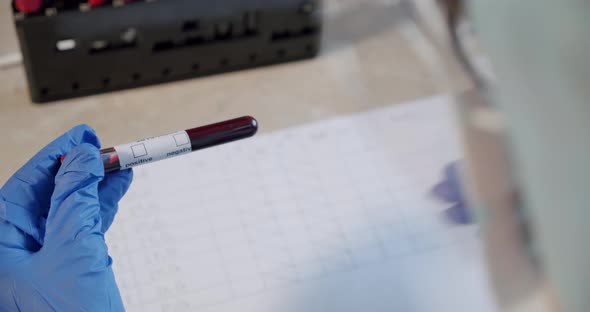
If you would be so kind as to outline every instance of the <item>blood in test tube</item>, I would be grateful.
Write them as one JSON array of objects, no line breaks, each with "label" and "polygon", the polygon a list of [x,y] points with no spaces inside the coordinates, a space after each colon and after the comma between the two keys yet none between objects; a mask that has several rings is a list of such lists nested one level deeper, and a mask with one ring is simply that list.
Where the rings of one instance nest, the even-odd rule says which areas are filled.
[{"label": "blood in test tube", "polygon": [[[107,148],[100,150],[100,157],[103,164],[105,173],[116,171],[133,167],[151,162],[173,157],[211,147],[247,138],[256,135],[258,128],[258,122],[252,117],[246,116],[230,120],[177,132],[172,134],[149,138],[130,143]],[[63,162],[66,156],[64,155],[59,158]]]}]

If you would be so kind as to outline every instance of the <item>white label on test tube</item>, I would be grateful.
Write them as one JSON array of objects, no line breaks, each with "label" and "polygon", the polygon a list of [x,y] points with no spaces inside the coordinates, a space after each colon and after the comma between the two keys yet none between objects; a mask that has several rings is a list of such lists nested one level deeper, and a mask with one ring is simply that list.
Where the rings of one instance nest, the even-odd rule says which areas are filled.
[{"label": "white label on test tube", "polygon": [[115,146],[114,148],[118,155],[121,169],[127,169],[136,166],[189,153],[192,151],[190,139],[186,131],[180,131],[175,133],[141,140],[133,143]]}]

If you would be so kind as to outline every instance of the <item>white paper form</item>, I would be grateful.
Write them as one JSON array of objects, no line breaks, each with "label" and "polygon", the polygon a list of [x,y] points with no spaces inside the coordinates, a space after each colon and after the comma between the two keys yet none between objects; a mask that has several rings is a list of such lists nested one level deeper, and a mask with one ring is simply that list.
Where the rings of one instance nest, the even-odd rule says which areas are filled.
[{"label": "white paper form", "polygon": [[297,127],[210,149],[136,169],[134,182],[107,237],[118,283],[128,311],[238,311],[243,312],[312,311],[496,311],[488,286],[476,228],[449,225],[441,215],[445,206],[430,197],[428,191],[441,177],[441,170],[445,164],[460,157],[447,97],[437,97]]}]

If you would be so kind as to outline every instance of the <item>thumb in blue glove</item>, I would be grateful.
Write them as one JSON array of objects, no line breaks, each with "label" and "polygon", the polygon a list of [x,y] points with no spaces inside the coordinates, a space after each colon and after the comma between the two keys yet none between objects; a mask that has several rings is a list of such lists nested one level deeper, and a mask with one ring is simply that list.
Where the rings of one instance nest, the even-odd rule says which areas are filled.
[{"label": "thumb in blue glove", "polygon": [[464,193],[461,181],[460,166],[460,162],[454,162],[447,165],[444,170],[444,176],[442,181],[433,187],[432,192],[435,197],[451,205],[445,212],[446,217],[453,222],[459,224],[470,224],[474,221],[471,213],[470,213]]},{"label": "thumb in blue glove", "polygon": [[[99,142],[93,130],[86,126],[80,126],[73,129],[47,146],[35,156],[0,189],[0,289],[0,306],[9,311],[43,311],[47,310],[66,311],[120,311],[124,309],[111,267],[111,261],[104,239],[104,234],[111,224],[117,209],[117,204],[129,187],[132,177],[132,171],[118,172],[105,178],[99,151]],[[57,159],[64,154],[68,155],[60,166]]]}]

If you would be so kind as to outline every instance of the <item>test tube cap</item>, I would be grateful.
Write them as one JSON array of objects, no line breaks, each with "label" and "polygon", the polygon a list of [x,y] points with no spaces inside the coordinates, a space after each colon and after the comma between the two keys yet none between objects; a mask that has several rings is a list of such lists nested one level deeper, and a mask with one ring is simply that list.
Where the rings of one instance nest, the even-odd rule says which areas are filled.
[{"label": "test tube cap", "polygon": [[15,0],[14,5],[15,3],[15,8],[19,11],[25,13],[33,13],[38,12],[41,8],[43,4],[43,0]]}]

